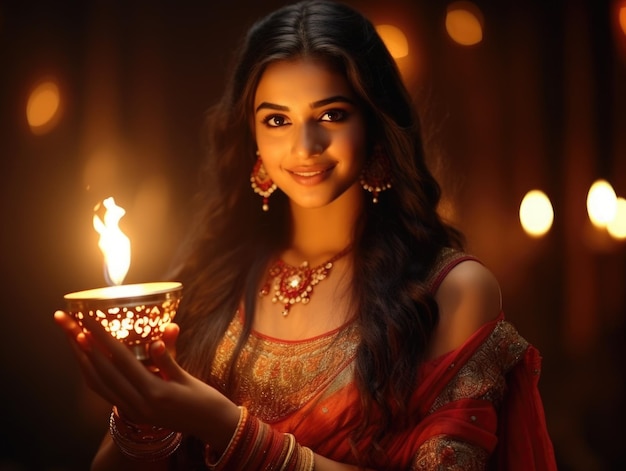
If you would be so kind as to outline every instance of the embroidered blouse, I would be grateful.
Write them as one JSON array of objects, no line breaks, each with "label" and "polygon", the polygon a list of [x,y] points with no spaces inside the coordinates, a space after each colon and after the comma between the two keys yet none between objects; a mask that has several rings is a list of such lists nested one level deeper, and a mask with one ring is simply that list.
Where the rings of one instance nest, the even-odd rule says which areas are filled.
[{"label": "embroidered blouse", "polygon": [[[384,470],[481,470],[486,469],[555,470],[554,457],[537,388],[540,363],[538,352],[501,316],[481,328],[460,348],[420,366],[417,386],[410,405],[414,426],[386,438],[384,444],[387,460]],[[328,458],[341,462],[357,464],[349,442],[350,434],[359,423],[359,397],[353,382],[354,364],[359,338],[354,322],[322,335],[301,341],[289,341],[272,338],[252,331],[235,366],[239,383],[232,401],[247,408],[252,414],[281,431],[293,433],[301,444]],[[226,392],[226,366],[243,330],[242,313],[237,313],[231,322],[217,350],[209,383]],[[428,281],[433,293],[450,270],[460,262],[474,258],[452,250],[445,250],[441,255]]]}]

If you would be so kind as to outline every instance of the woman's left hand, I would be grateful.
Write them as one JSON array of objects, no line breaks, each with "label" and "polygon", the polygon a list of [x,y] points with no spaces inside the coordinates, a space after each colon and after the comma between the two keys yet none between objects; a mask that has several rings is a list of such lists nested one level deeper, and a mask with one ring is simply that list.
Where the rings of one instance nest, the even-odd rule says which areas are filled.
[{"label": "woman's left hand", "polygon": [[151,371],[135,357],[129,348],[114,338],[97,322],[87,316],[83,321],[89,332],[84,331],[68,313],[58,310],[54,316],[57,324],[66,332],[87,384],[94,391],[112,404],[117,406],[123,415],[133,422],[155,425],[192,435],[218,448],[225,447],[233,432],[239,416],[239,408],[215,389],[186,372],[175,360],[175,343],[180,329],[173,323],[167,326],[162,339],[154,342],[148,347],[152,363],[158,370],[158,375]]}]

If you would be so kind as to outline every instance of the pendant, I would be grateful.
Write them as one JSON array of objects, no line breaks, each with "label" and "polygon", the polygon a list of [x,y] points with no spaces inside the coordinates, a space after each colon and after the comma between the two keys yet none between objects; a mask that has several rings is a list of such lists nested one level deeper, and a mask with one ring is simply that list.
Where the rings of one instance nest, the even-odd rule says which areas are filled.
[{"label": "pendant", "polygon": [[272,303],[283,303],[282,317],[286,317],[289,313],[290,309],[295,303],[308,304],[313,293],[313,288],[322,281],[327,278],[333,266],[334,262],[348,253],[352,246],[348,246],[329,260],[318,266],[313,268],[309,267],[309,263],[305,261],[299,266],[292,266],[279,259],[271,266],[268,272],[268,278],[260,292],[261,296],[270,294],[270,280],[274,280],[271,284],[273,293]]}]

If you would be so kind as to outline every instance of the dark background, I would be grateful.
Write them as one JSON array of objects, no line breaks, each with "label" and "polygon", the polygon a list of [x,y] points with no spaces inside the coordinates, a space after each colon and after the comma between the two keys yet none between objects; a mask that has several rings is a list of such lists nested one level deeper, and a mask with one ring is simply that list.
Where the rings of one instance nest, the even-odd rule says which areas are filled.
[{"label": "dark background", "polygon": [[[66,292],[104,285],[100,256],[91,222],[94,204],[111,194],[128,212],[121,225],[133,243],[133,260],[126,282],[155,281],[162,275],[189,220],[189,202],[201,153],[202,120],[206,109],[220,97],[233,48],[252,21],[285,1],[0,1],[0,189],[2,292],[2,338],[0,342],[0,470],[85,470],[106,429],[109,407],[85,388],[63,336],[51,319]],[[614,241],[590,225],[585,208],[586,191],[596,178],[608,178],[620,196],[626,195],[626,36],[616,26],[617,0],[541,1],[476,0],[485,18],[484,41],[475,47],[454,45],[444,30],[445,1],[351,1],[377,24],[390,23],[403,29],[410,42],[410,56],[398,62],[423,115],[433,167],[445,190],[444,212],[468,235],[469,250],[485,260],[501,281],[506,315],[544,355],[541,389],[560,470],[624,469],[625,377],[624,368],[626,243]],[[25,107],[31,89],[46,76],[59,82],[63,107],[60,122],[45,135],[33,135],[25,119]],[[527,237],[519,225],[518,208],[524,193],[537,187],[548,193],[556,210],[553,230],[540,240]]]}]

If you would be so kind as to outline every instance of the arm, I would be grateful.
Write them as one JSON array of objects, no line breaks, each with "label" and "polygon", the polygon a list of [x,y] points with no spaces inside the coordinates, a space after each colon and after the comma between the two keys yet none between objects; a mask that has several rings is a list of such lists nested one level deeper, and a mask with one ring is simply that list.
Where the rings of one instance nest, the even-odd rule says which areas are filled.
[{"label": "arm", "polygon": [[[109,402],[116,405],[131,422],[142,424],[152,424],[193,436],[210,445],[213,455],[220,457],[227,449],[238,425],[241,412],[239,407],[212,387],[187,373],[174,360],[173,347],[179,328],[173,323],[166,330],[163,339],[153,343],[150,349],[151,360],[160,371],[160,376],[154,374],[135,358],[131,351],[121,343],[115,340],[94,321],[86,320],[90,330],[87,335],[67,313],[56,311],[55,320],[65,331],[70,341],[84,377],[89,387]],[[140,463],[123,455],[107,433],[92,463],[93,471],[117,470],[166,470],[168,461]],[[356,467],[335,462],[320,456],[315,456],[315,471],[356,471]]]},{"label": "arm", "polygon": [[[503,393],[500,380],[503,376],[497,363],[484,365],[478,360],[470,364],[479,369],[475,371],[468,365],[462,366],[458,373],[447,380],[448,382],[438,394],[429,414],[423,421],[423,441],[414,458],[412,469],[447,469],[484,470],[496,442],[497,419],[496,410],[492,401]],[[495,319],[501,313],[501,296],[498,282],[490,271],[478,262],[470,260],[459,264],[452,269],[440,284],[435,296],[439,309],[439,322],[434,332],[428,354],[430,358],[436,358],[460,348],[485,324]]]},{"label": "arm", "polygon": [[469,260],[461,263],[452,269],[442,282],[434,296],[439,308],[439,322],[434,332],[429,350],[429,357],[434,358],[458,348],[484,324],[494,319],[501,311],[501,296],[499,284],[494,276],[485,266],[478,262]]}]

